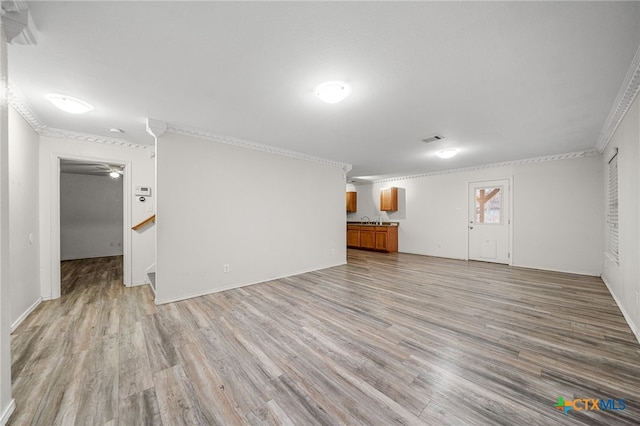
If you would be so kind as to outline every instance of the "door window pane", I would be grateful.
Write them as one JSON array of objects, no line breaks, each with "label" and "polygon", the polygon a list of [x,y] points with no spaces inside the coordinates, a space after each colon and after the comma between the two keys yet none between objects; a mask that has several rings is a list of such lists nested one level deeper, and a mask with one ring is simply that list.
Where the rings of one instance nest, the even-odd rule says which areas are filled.
[{"label": "door window pane", "polygon": [[475,188],[475,222],[479,224],[500,224],[501,222],[502,199],[501,195],[502,187],[488,187],[484,188]]}]

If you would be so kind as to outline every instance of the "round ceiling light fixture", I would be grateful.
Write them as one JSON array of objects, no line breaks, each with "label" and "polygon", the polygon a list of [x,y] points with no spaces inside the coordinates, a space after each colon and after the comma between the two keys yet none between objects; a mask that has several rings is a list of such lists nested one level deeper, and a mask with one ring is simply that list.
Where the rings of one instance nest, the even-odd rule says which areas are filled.
[{"label": "round ceiling light fixture", "polygon": [[82,100],[68,96],[64,95],[56,94],[50,94],[45,96],[51,103],[63,111],[75,114],[82,114],[90,111],[94,109],[92,105]]},{"label": "round ceiling light fixture", "polygon": [[350,87],[347,83],[339,81],[330,81],[321,84],[317,86],[315,92],[318,97],[325,102],[332,104],[337,103],[343,100],[348,96],[351,91]]},{"label": "round ceiling light fixture", "polygon": [[110,177],[115,179],[119,177],[121,175],[116,171],[111,171],[109,174]]},{"label": "round ceiling light fixture", "polygon": [[436,152],[436,154],[439,158],[446,159],[454,157],[460,150],[456,148],[448,148]]}]

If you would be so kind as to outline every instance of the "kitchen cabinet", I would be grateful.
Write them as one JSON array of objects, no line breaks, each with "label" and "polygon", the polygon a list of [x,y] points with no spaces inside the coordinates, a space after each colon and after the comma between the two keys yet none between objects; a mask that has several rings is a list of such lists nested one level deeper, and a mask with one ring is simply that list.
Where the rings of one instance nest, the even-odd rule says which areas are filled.
[{"label": "kitchen cabinet", "polygon": [[389,188],[385,188],[380,190],[380,211],[398,211],[398,187],[391,187]]},{"label": "kitchen cabinet", "polygon": [[375,231],[374,227],[368,226],[362,226],[360,229],[360,248],[375,249]]},{"label": "kitchen cabinet", "polygon": [[398,252],[398,225],[363,225],[347,224],[347,246],[351,248],[363,249],[387,252]]},{"label": "kitchen cabinet", "polygon": [[375,237],[375,249],[380,250],[386,250],[388,243],[388,233],[385,228],[382,232],[378,230],[377,226],[376,228]]},{"label": "kitchen cabinet", "polygon": [[346,212],[356,212],[357,210],[357,192],[353,191],[348,191],[350,192],[346,192]]},{"label": "kitchen cabinet", "polygon": [[347,246],[350,247],[359,247],[360,245],[360,234],[359,227],[356,227],[352,228],[348,226],[347,231]]}]

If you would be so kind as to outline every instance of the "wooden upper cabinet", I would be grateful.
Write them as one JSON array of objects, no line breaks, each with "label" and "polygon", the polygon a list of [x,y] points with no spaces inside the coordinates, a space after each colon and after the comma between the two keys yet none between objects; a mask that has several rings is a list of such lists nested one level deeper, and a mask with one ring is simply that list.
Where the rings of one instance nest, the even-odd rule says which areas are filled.
[{"label": "wooden upper cabinet", "polygon": [[346,212],[356,212],[357,210],[357,192],[346,192]]},{"label": "wooden upper cabinet", "polygon": [[391,188],[380,189],[380,211],[398,211],[398,187],[389,187]]}]

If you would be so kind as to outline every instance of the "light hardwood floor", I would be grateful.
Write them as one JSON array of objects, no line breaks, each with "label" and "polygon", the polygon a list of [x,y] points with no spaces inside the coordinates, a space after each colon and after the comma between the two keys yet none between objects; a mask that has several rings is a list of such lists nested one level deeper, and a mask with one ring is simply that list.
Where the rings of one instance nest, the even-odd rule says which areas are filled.
[{"label": "light hardwood floor", "polygon": [[[638,424],[640,417],[640,347],[601,280],[597,278],[403,254],[386,254],[349,250],[347,265],[155,307],[149,286],[123,288],[121,280],[121,258],[110,258],[73,265],[75,280],[60,299],[42,303],[12,335],[12,365],[13,391],[17,406],[10,425],[135,425],[348,424],[387,425],[400,424],[503,425]],[[584,398],[625,399],[625,411],[569,411],[566,415],[554,408],[559,396],[569,399]]]}]

